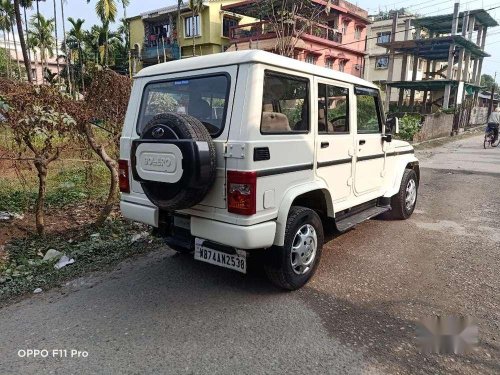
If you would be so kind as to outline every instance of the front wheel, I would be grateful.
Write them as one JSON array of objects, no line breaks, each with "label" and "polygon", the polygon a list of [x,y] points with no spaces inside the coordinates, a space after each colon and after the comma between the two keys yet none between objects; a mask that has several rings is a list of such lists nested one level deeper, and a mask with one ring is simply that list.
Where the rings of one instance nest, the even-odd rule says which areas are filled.
[{"label": "front wheel", "polygon": [[323,228],[321,220],[317,213],[310,209],[303,207],[293,206],[290,210],[286,225],[284,245],[280,247],[276,246],[271,249],[268,260],[265,267],[266,273],[271,282],[281,288],[288,290],[295,290],[300,288],[306,284],[315,272],[320,260],[324,237]]},{"label": "front wheel", "polygon": [[399,192],[391,198],[391,202],[392,210],[387,213],[387,218],[398,220],[407,220],[412,214],[416,206],[418,191],[418,180],[415,171],[411,169],[406,169],[402,178]]}]

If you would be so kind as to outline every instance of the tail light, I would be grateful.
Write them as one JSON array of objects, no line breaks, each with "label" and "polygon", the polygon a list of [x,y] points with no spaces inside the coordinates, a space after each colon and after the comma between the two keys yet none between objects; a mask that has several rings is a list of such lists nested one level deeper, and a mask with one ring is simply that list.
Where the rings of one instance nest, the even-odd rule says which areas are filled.
[{"label": "tail light", "polygon": [[125,193],[130,193],[129,169],[128,160],[119,160],[118,164],[119,184],[120,192]]},{"label": "tail light", "polygon": [[228,201],[228,212],[244,215],[252,215],[256,213],[256,183],[257,179],[256,172],[251,172],[227,171]]}]

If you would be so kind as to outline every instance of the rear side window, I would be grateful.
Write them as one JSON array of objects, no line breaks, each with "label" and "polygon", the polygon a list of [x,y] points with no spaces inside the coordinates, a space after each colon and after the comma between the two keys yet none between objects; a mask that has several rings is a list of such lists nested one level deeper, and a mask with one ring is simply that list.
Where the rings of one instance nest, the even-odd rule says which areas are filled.
[{"label": "rear side window", "polygon": [[357,99],[357,130],[358,134],[382,133],[382,121],[379,102],[379,97],[378,90],[360,87],[356,87],[355,92]]},{"label": "rear side window", "polygon": [[167,112],[173,112],[181,114],[188,114],[195,117],[203,123],[212,136],[218,136],[223,130],[227,108],[230,80],[228,75],[222,74],[218,75],[186,78],[181,78],[174,80],[154,82],[147,84],[143,94],[137,132],[140,134],[148,122],[156,115]]},{"label": "rear side window", "polygon": [[307,133],[309,129],[309,102],[308,98],[309,86],[309,80],[303,78],[265,71],[261,126],[261,134]]},{"label": "rear side window", "polygon": [[325,84],[318,84],[318,131],[322,134],[342,134],[349,133],[349,107],[348,103],[349,93],[349,89]]}]

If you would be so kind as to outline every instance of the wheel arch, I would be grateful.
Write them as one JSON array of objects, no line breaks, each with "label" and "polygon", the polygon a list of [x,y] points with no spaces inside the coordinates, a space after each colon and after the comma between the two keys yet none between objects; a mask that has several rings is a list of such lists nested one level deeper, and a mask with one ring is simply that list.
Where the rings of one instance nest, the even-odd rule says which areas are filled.
[{"label": "wheel arch", "polygon": [[297,205],[309,208],[314,210],[321,216],[333,217],[334,211],[331,195],[325,183],[318,182],[301,185],[293,188],[287,191],[280,205],[277,220],[276,232],[274,241],[274,245],[279,246],[283,246],[284,243],[285,231],[288,215],[291,207]]},{"label": "wheel arch", "polygon": [[417,158],[413,155],[406,155],[397,162],[396,167],[396,172],[394,176],[394,180],[390,183],[389,183],[384,197],[389,197],[389,198],[398,193],[403,175],[406,169],[410,169],[414,170],[417,175],[417,182],[420,182],[420,171],[419,162]]}]

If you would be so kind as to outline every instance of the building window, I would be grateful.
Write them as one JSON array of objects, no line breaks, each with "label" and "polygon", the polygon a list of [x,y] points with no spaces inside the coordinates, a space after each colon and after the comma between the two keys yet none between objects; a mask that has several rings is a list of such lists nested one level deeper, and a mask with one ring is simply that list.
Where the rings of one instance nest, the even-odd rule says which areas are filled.
[{"label": "building window", "polygon": [[325,61],[325,67],[329,69],[333,69],[333,59],[331,58],[326,58]]},{"label": "building window", "polygon": [[293,133],[304,133],[309,131],[309,111],[308,107],[309,87],[309,80],[303,78],[266,71],[264,79],[264,90],[261,121],[261,133],[266,134]]},{"label": "building window", "polygon": [[231,37],[230,33],[230,29],[238,25],[238,21],[237,19],[224,16],[223,21],[223,32],[222,36],[230,38]]},{"label": "building window", "polygon": [[323,84],[318,84],[318,133],[349,133],[349,105],[348,107],[349,89]]},{"label": "building window", "polygon": [[375,65],[375,69],[387,69],[389,64],[389,56],[378,56],[380,57],[376,57]]},{"label": "building window", "polygon": [[381,32],[377,33],[377,43],[389,43],[391,39],[391,32],[389,31],[385,32]]},{"label": "building window", "polygon": [[192,16],[188,17],[186,17],[184,22],[185,32],[185,37],[189,37],[196,36],[200,36],[201,34],[201,20],[199,15],[195,15],[197,16],[194,16],[194,21],[193,23],[193,18]]},{"label": "building window", "polygon": [[342,34],[345,34],[343,35],[347,34],[348,24],[350,23],[346,22],[343,22],[342,25]]},{"label": "building window", "polygon": [[315,56],[312,54],[307,54],[305,60],[305,62],[312,64],[315,64],[316,62],[316,56]]},{"label": "building window", "polygon": [[339,70],[340,72],[344,72],[345,70],[346,64],[346,60],[340,60],[339,63]]},{"label": "building window", "polygon": [[362,29],[361,27],[357,26],[355,29],[355,39],[357,40],[361,39]]}]

